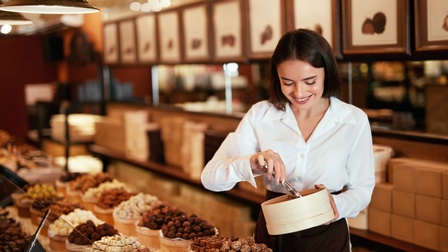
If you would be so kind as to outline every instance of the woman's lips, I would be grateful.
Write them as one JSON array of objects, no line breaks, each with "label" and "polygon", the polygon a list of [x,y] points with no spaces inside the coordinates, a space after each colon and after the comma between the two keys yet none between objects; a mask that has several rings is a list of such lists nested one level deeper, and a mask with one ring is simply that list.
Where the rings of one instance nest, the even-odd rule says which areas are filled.
[{"label": "woman's lips", "polygon": [[311,96],[310,94],[310,96],[299,98],[295,98],[296,102],[299,104],[304,104],[308,102],[310,100]]}]

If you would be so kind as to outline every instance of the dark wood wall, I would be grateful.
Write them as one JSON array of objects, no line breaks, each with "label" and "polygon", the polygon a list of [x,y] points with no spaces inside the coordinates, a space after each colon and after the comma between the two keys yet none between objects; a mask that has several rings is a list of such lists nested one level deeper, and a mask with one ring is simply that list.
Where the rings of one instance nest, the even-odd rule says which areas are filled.
[{"label": "dark wood wall", "polygon": [[45,61],[42,40],[42,36],[26,36],[0,37],[0,128],[17,137],[25,138],[28,130],[28,126],[27,109],[25,103],[25,90],[24,88],[26,84],[55,82],[58,78],[58,67],[57,63],[50,63]]}]

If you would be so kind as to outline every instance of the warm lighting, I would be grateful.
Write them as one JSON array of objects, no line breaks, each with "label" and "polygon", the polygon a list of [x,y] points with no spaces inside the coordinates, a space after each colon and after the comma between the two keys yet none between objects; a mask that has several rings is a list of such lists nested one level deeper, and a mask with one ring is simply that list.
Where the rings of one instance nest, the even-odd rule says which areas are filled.
[{"label": "warm lighting", "polygon": [[2,26],[0,30],[1,33],[3,34],[7,34],[11,32],[12,28],[12,26],[8,24],[6,24]]},{"label": "warm lighting", "polygon": [[148,1],[143,3],[137,2],[135,1],[130,4],[130,8],[132,11],[151,12],[149,11],[157,12],[161,11],[164,8],[166,8],[170,6],[171,5],[171,1],[169,0],[146,0]]},{"label": "warm lighting", "polygon": [[19,13],[3,11],[0,11],[0,25],[8,24],[11,25],[28,25],[33,23],[32,21],[27,19]]},{"label": "warm lighting", "polygon": [[135,11],[139,11],[141,8],[142,4],[139,2],[132,2],[130,5],[130,10]]},{"label": "warm lighting", "polygon": [[90,4],[85,0],[10,0],[0,5],[0,10],[15,12],[28,13],[51,14],[81,14],[94,13],[99,11],[99,9]]}]

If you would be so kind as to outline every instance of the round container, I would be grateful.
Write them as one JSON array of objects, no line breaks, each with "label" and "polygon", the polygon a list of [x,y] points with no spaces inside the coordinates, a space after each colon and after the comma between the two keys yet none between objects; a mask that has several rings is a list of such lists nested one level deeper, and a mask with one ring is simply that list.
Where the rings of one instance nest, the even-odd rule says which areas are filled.
[{"label": "round container", "polygon": [[330,201],[327,189],[311,189],[299,192],[304,197],[298,198],[294,198],[290,195],[285,195],[266,201],[261,204],[262,209],[266,222],[267,230],[270,235],[277,235],[295,232],[321,225],[332,220],[334,216]]},{"label": "round container", "polygon": [[93,212],[94,207],[97,202],[97,200],[89,200],[83,197],[82,196],[82,200],[81,204],[85,209]]},{"label": "round container", "polygon": [[161,231],[159,231],[159,235],[160,251],[163,252],[189,252],[190,250],[190,245],[192,244],[193,240],[186,240],[178,238],[173,239],[164,237]]},{"label": "round container", "polygon": [[67,186],[66,189],[66,198],[70,201],[76,203],[78,203],[82,204],[82,193],[79,191],[74,191],[70,189],[70,186]]},{"label": "round container", "polygon": [[113,212],[113,208],[108,209],[104,209],[99,207],[95,205],[93,208],[93,211],[94,215],[105,222],[110,225],[115,226],[114,221]]},{"label": "round container", "polygon": [[17,208],[18,214],[19,217],[24,218],[31,218],[31,216],[30,207],[33,201],[32,200],[32,199],[27,197],[25,193],[12,193],[11,197],[12,196],[14,204]]},{"label": "round container", "polygon": [[135,227],[135,223],[141,218],[121,218],[113,214],[114,226],[117,230],[125,236],[130,236],[137,237],[137,232]]},{"label": "round container", "polygon": [[51,251],[58,252],[64,252],[68,251],[66,247],[65,243],[67,239],[67,236],[61,236],[55,235],[51,232],[49,230],[48,234],[49,240],[49,246],[51,250]]},{"label": "round container", "polygon": [[137,234],[137,239],[142,245],[151,249],[160,249],[160,244],[159,240],[160,230],[153,230],[146,227],[138,226],[138,220],[135,224],[135,226]]},{"label": "round container", "polygon": [[59,180],[56,180],[55,182],[56,188],[58,193],[60,193],[64,196],[66,196],[67,186],[68,188],[69,182],[63,182]]},{"label": "round container", "polygon": [[65,246],[67,250],[67,251],[72,252],[81,252],[86,248],[92,246],[90,245],[80,245],[74,244],[69,242],[67,238],[65,241]]},{"label": "round container", "polygon": [[39,225],[41,221],[43,216],[45,215],[45,211],[40,210],[36,209],[31,206],[29,208],[31,216],[31,223],[37,226]]}]

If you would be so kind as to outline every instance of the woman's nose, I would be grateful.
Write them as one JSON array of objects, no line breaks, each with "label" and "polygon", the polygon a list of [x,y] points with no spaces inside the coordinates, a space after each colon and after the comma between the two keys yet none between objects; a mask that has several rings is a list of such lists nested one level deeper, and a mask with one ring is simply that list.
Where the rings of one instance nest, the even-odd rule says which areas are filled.
[{"label": "woman's nose", "polygon": [[295,85],[295,88],[294,93],[296,97],[301,97],[305,95],[305,90],[306,90],[305,86],[299,83],[300,84]]}]

